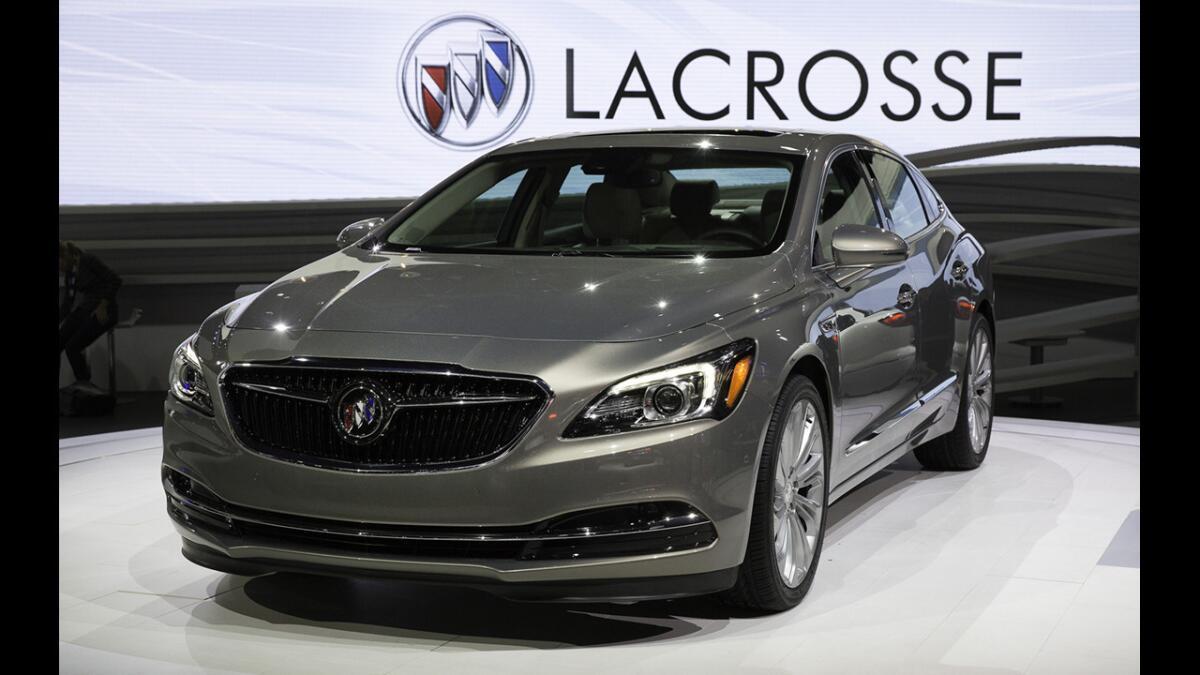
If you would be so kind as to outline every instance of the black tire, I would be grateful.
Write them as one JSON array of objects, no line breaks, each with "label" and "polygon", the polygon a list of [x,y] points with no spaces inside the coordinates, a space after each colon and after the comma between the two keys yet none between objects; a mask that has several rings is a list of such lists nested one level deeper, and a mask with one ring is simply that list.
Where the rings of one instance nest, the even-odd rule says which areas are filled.
[{"label": "black tire", "polygon": [[[812,584],[820,558],[828,513],[830,446],[831,438],[824,406],[817,387],[805,376],[793,376],[785,385],[774,408],[765,439],[755,487],[749,536],[745,557],[738,569],[736,585],[722,595],[723,603],[764,612],[780,612],[794,607],[804,598]],[[790,588],[784,583],[775,560],[772,505],[773,497],[773,481],[780,453],[780,442],[787,417],[801,399],[807,400],[817,411],[816,419],[821,431],[823,474],[820,525],[812,559],[803,579],[796,587]]]},{"label": "black tire", "polygon": [[[981,465],[985,458],[989,447],[994,415],[988,418],[981,450],[976,451],[971,440],[968,417],[968,394],[970,365],[974,362],[974,354],[977,332],[983,331],[989,344],[994,346],[993,332],[989,322],[976,314],[972,321],[966,361],[968,365],[962,374],[960,403],[955,427],[948,433],[938,437],[916,448],[914,454],[923,467],[933,470],[972,470]],[[994,347],[990,347],[988,353],[991,372],[994,379]],[[992,404],[994,410],[994,398]]]}]

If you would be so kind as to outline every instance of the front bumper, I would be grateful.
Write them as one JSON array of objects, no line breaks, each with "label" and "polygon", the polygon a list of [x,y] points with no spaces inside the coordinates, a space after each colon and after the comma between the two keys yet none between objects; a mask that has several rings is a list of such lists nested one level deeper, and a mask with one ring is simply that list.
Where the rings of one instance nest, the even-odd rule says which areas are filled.
[{"label": "front bumper", "polygon": [[[716,542],[716,531],[706,517],[682,503],[649,503],[587,512],[526,528],[439,528],[341,523],[240,508],[222,502],[213,492],[171,468],[163,467],[163,484],[167,494],[167,512],[183,538],[183,555],[194,563],[231,574],[252,575],[282,571],[341,576],[379,576],[421,583],[464,585],[515,599],[541,601],[636,600],[677,597],[716,592],[729,588],[736,580],[736,568],[709,573],[627,580],[592,580],[509,583],[475,577],[347,565],[342,558],[353,553],[422,559],[571,560],[704,549]],[[270,558],[233,558],[227,548],[252,541],[273,551]],[[280,559],[277,553],[294,548],[334,556],[335,563]]]},{"label": "front bumper", "polygon": [[359,569],[338,565],[268,559],[237,559],[184,538],[182,550],[184,557],[201,566],[226,573],[251,576],[275,572],[287,572],[328,576],[373,577],[399,580],[410,583],[471,588],[514,600],[534,602],[631,602],[655,599],[668,599],[716,593],[730,588],[736,583],[737,568],[698,574],[632,579],[523,582],[504,582],[473,576],[399,571],[384,569]]},{"label": "front bumper", "polygon": [[[638,504],[684,503],[704,518],[716,536],[678,539],[665,545],[651,532],[656,547],[547,557],[480,551],[442,555],[396,547],[352,546],[342,537],[279,538],[252,527],[230,530],[209,522],[174,519],[189,559],[216,569],[290,570],[357,575],[378,575],[479,587],[505,595],[538,599],[639,599],[715,592],[731,586],[745,551],[759,450],[772,402],[751,384],[737,410],[723,421],[702,420],[624,434],[566,440],[560,431],[598,391],[647,360],[636,344],[612,348],[614,359],[589,359],[604,366],[586,378],[578,377],[583,368],[569,369],[569,357],[537,344],[538,359],[557,360],[575,377],[570,382],[547,375],[556,397],[514,448],[491,462],[463,469],[410,473],[361,473],[308,466],[257,454],[238,443],[226,422],[221,397],[215,397],[216,416],[206,417],[169,397],[165,405],[163,465],[209,488],[221,502],[237,512],[260,512],[374,530],[425,528],[490,532],[527,528],[580,512]],[[466,355],[453,361],[479,369]],[[702,351],[708,346],[692,344],[688,351]],[[645,346],[662,354],[663,344]],[[388,347],[402,352],[395,338]],[[522,372],[547,372],[531,366]]]}]

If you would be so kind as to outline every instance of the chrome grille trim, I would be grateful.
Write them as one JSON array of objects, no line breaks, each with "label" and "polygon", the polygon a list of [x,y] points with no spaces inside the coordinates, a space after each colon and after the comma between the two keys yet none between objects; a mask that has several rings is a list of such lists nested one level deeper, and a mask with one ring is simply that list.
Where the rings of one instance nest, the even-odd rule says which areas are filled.
[{"label": "chrome grille trim", "polygon": [[[473,405],[510,402],[526,402],[536,400],[536,396],[480,396],[449,399],[444,399],[425,402],[392,402],[391,407],[400,409],[407,408],[436,407],[459,405]],[[254,391],[323,404],[328,404],[331,398],[306,395],[295,392],[283,387],[252,383],[234,382],[232,386]]]},{"label": "chrome grille trim", "polygon": [[290,391],[287,388],[262,384],[235,382],[234,386],[254,391],[323,404],[329,404],[329,397],[320,397],[308,396]]}]

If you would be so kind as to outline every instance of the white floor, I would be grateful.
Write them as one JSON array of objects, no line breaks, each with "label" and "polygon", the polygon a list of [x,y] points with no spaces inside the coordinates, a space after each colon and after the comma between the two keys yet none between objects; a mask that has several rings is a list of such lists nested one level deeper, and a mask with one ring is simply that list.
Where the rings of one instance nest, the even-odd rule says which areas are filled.
[{"label": "white floor", "polygon": [[116,673],[163,672],[393,673],[408,672],[687,672],[1126,673],[1139,671],[1140,576],[1137,535],[1140,501],[1140,437],[1138,429],[1000,419],[985,466],[972,473],[926,473],[909,456],[835,505],[817,579],[807,599],[794,611],[767,617],[745,617],[703,600],[616,605],[525,605],[466,591],[419,589],[392,583],[270,575],[251,579],[217,574],[184,561],[166,513],[158,475],[158,429],[64,441],[60,449],[59,655],[61,672]]}]

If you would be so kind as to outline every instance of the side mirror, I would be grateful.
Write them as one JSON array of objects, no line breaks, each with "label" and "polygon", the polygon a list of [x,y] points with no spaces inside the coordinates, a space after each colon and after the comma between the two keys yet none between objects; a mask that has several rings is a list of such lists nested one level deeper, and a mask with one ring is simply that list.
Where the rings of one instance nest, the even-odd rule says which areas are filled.
[{"label": "side mirror", "polygon": [[336,239],[336,245],[339,250],[359,241],[385,222],[385,218],[375,217],[357,221],[345,227],[339,234]]},{"label": "side mirror", "polygon": [[838,227],[834,232],[832,242],[833,256],[837,267],[870,267],[890,264],[904,261],[908,254],[908,246],[906,241],[898,235],[875,227],[856,224],[846,224]]}]

